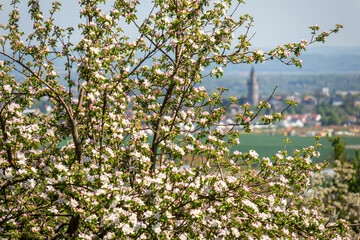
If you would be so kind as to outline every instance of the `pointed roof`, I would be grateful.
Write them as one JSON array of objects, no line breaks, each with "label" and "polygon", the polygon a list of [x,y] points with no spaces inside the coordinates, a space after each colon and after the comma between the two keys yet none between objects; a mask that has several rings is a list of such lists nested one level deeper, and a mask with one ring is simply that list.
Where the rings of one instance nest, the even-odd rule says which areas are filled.
[{"label": "pointed roof", "polygon": [[252,77],[255,76],[255,69],[253,65],[251,68],[250,76]]}]

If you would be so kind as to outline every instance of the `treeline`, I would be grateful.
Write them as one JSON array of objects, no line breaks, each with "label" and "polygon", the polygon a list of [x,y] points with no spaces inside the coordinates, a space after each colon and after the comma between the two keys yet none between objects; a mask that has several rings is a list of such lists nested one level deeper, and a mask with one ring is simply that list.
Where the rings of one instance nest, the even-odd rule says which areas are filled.
[{"label": "treeline", "polygon": [[[360,91],[360,73],[349,73],[327,74],[321,74],[317,73],[311,74],[297,74],[291,73],[287,74],[275,73],[257,73],[257,77],[259,84],[260,97],[265,98],[271,93],[276,85],[278,85],[278,87],[275,95],[290,95],[295,93],[304,94],[314,94],[323,88],[329,88],[330,94],[335,94],[336,91]],[[250,76],[245,72],[231,72],[220,79],[212,78],[207,78],[202,84],[209,90],[216,91],[217,88],[224,87],[228,89],[224,96],[247,96],[248,92],[246,83]]]}]

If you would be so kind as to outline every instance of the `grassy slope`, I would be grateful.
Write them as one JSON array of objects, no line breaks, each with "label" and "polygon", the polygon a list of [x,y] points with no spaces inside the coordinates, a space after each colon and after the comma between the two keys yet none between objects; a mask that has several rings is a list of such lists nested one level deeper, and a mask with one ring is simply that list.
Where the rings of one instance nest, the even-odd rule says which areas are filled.
[{"label": "grassy slope", "polygon": [[[284,150],[285,144],[282,140],[286,137],[279,135],[275,135],[271,136],[268,134],[242,134],[240,140],[240,144],[236,147],[231,148],[232,151],[238,150],[239,151],[246,152],[252,149],[256,150],[259,153],[260,157],[268,157],[273,155],[277,153],[278,150]],[[286,149],[289,154],[295,149],[302,149],[302,148],[315,145],[315,141],[313,137],[288,136],[292,143],[287,143]],[[325,138],[321,138],[320,143],[324,146],[320,151],[320,161],[326,160],[330,161],[332,152],[331,143]],[[341,138],[349,144],[347,145],[354,145],[360,143],[360,137],[345,137],[345,136]],[[349,148],[347,151],[350,157],[354,155],[355,150]]]}]

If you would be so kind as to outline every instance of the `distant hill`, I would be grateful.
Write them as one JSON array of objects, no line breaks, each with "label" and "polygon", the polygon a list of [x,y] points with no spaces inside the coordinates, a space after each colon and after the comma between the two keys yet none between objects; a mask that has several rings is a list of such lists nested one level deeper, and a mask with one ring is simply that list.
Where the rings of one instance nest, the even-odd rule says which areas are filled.
[{"label": "distant hill", "polygon": [[[301,69],[294,66],[288,66],[276,60],[263,63],[256,64],[255,67],[257,72],[271,72],[269,73],[277,72],[306,73],[304,72],[315,73],[360,73],[360,47],[313,47],[315,48],[310,48],[299,57],[303,60],[303,66]],[[232,75],[236,72],[250,71],[250,66],[245,64],[241,64],[237,65],[233,65],[226,68],[226,74],[230,74]]]},{"label": "distant hill", "polygon": [[[302,94],[306,93],[311,94],[324,87],[329,88],[331,94],[338,90],[343,91],[360,91],[360,73],[337,73],[330,74],[308,73],[301,74],[295,73],[257,73],[257,77],[259,84],[259,88],[260,96],[264,98],[270,94],[277,84],[278,86],[276,94],[292,94],[296,92]],[[203,84],[208,90],[213,91],[220,87],[224,87],[230,90],[223,95],[226,96],[247,96],[247,85],[248,75],[241,74],[235,75],[227,75],[220,79],[212,79],[208,78],[203,81]]]},{"label": "distant hill", "polygon": [[[219,87],[227,87],[230,91],[225,95],[232,96],[247,96],[247,83],[251,67],[254,66],[259,82],[261,96],[269,94],[278,83],[279,87],[277,93],[290,93],[294,92],[305,93],[311,93],[320,88],[325,87],[329,87],[330,91],[341,90],[360,90],[360,47],[312,47],[302,54],[303,66],[301,69],[294,66],[288,66],[276,60],[254,65],[250,64],[229,65],[224,71],[224,75],[221,79],[209,78],[204,79],[203,84],[208,90],[215,90]],[[54,63],[57,70],[60,75],[64,74],[64,70],[65,59],[57,59]],[[13,73],[20,80],[25,78],[18,73]],[[73,70],[75,80],[77,71]],[[59,83],[66,84],[60,79]],[[1,55],[0,59],[5,59]]]},{"label": "distant hill", "polygon": [[301,56],[304,65],[301,69],[294,66],[288,66],[278,61],[271,61],[254,65],[250,64],[249,65],[243,64],[228,66],[224,71],[224,76],[220,79],[208,78],[203,81],[204,86],[210,90],[215,90],[219,87],[225,87],[229,89],[228,96],[247,96],[247,87],[246,83],[249,77],[251,67],[254,66],[258,78],[260,90],[260,95],[269,95],[274,88],[278,83],[279,87],[276,93],[289,94],[296,92],[303,93],[312,93],[316,90],[324,87],[328,87],[332,93],[336,90],[353,90],[360,91],[360,47],[315,47],[310,49]]}]

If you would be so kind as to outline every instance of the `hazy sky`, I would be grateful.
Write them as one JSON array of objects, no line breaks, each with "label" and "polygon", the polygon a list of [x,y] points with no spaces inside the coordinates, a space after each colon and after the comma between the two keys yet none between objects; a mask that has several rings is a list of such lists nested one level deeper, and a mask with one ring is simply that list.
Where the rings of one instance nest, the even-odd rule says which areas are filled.
[{"label": "hazy sky", "polygon": [[360,46],[360,0],[267,0],[248,0],[242,10],[243,11],[253,16],[255,20],[254,27],[256,35],[252,42],[261,46],[272,46],[278,44],[310,38],[310,31],[307,27],[317,24],[324,30],[330,29],[337,24],[343,24],[344,28],[337,34],[330,37],[326,43],[327,46]]},{"label": "hazy sky", "polygon": [[[275,47],[280,44],[284,44],[290,42],[297,42],[302,39],[309,39],[311,35],[308,27],[318,23],[322,30],[327,30],[335,26],[335,24],[340,23],[344,25],[344,29],[337,34],[330,37],[326,43],[326,46],[360,46],[360,0],[258,0],[245,0],[247,3],[239,8],[240,13],[247,13],[254,17],[255,20],[252,32],[256,32],[252,42],[255,47]],[[73,25],[77,20],[78,11],[77,0],[60,0],[63,4],[63,10],[58,21],[65,25]],[[8,16],[9,8],[5,4],[3,12],[0,12],[0,23],[5,23]],[[40,2],[49,5],[50,0],[40,0]],[[25,0],[23,2],[24,12],[28,7]],[[29,21],[25,19],[24,23],[27,28],[32,26],[28,25]],[[151,0],[142,0],[146,2]],[[4,2],[11,2],[9,0]]]}]

